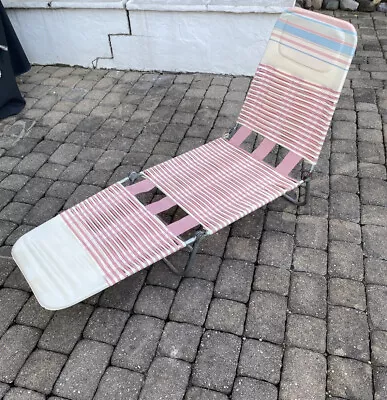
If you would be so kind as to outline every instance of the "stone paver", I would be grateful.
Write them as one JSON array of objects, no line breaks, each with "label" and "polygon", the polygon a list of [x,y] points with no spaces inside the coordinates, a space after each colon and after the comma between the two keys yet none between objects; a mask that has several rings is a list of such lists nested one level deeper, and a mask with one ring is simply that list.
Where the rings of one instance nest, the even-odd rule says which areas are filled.
[{"label": "stone paver", "polygon": [[231,392],[233,383],[235,377],[241,344],[241,339],[235,335],[214,331],[209,331],[203,335],[198,355],[193,368],[192,383],[195,385],[223,392],[227,394]]},{"label": "stone paver", "polygon": [[140,400],[160,400],[164,399],[179,400],[183,399],[183,398],[191,371],[191,365],[181,360],[176,360],[163,357],[155,358],[150,368],[140,396]]},{"label": "stone paver", "polygon": [[66,356],[58,353],[50,352],[43,350],[35,350],[28,359],[19,373],[15,382],[16,385],[38,391],[42,393],[49,394],[52,390],[54,384],[62,369],[67,359]]},{"label": "stone paver", "polygon": [[113,398],[119,400],[137,400],[141,388],[143,384],[144,378],[141,374],[124,369],[113,367],[109,367],[106,371],[101,380],[96,394],[94,398],[96,400],[108,400]]},{"label": "stone paver", "polygon": [[151,317],[146,316],[134,315],[130,319],[119,341],[112,358],[112,364],[115,366],[132,369],[133,371],[145,372],[149,367],[156,351],[157,345],[162,333],[163,327],[163,323],[161,320]]},{"label": "stone paver", "polygon": [[77,345],[56,382],[54,389],[55,394],[75,400],[84,399],[92,399],[101,378],[109,362],[113,350],[111,346],[100,342],[85,340],[81,340]]},{"label": "stone paver", "polygon": [[[0,120],[0,398],[7,400],[159,400],[324,400],[383,400],[387,398],[387,181],[386,162],[387,138],[387,18],[383,13],[339,12],[335,16],[352,21],[358,33],[358,47],[333,118],[331,134],[326,141],[312,180],[310,203],[299,208],[280,198],[203,241],[195,265],[182,277],[174,275],[161,261],[73,307],[56,312],[43,309],[32,294],[28,284],[10,257],[11,246],[25,233],[73,205],[128,175],[132,170],[139,171],[219,137],[233,127],[251,78],[194,73],[115,71],[59,66],[33,66],[31,71],[17,79],[28,106],[16,117]],[[180,267],[187,261],[187,251],[170,257]],[[182,215],[173,208],[164,214],[169,221]],[[254,137],[246,139],[246,149],[253,149]]]}]

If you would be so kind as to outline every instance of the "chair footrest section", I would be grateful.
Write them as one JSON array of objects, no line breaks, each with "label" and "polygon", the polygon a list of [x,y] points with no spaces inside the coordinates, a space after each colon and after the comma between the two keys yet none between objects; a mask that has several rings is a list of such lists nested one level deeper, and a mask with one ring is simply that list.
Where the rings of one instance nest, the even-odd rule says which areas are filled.
[{"label": "chair footrest section", "polygon": [[17,241],[12,250],[12,255],[27,280],[40,304],[47,309],[55,310],[68,307],[81,301],[183,248],[185,244],[165,226],[163,222],[149,211],[122,184],[115,184],[73,207],[24,235]]}]

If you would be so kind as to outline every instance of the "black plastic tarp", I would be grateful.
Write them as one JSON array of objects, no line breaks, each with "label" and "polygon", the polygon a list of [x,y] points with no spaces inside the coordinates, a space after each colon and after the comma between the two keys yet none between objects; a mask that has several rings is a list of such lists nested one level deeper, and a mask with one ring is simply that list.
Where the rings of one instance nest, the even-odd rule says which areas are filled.
[{"label": "black plastic tarp", "polygon": [[0,119],[19,113],[24,108],[25,102],[18,88],[15,77],[29,70],[30,64],[26,56],[14,30],[2,4],[0,0],[0,81]]}]

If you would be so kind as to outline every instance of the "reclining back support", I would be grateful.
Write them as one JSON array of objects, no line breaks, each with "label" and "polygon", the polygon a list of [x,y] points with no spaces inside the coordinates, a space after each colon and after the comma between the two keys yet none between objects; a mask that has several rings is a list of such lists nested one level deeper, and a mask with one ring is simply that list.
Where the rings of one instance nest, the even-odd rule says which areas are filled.
[{"label": "reclining back support", "polygon": [[254,131],[265,138],[252,155],[260,161],[278,144],[287,149],[289,153],[277,170],[287,175],[301,158],[314,165],[317,161],[356,47],[357,37],[354,27],[347,22],[297,8],[284,12],[276,23],[263,58],[257,70],[237,121],[242,127],[229,142],[238,146]]}]

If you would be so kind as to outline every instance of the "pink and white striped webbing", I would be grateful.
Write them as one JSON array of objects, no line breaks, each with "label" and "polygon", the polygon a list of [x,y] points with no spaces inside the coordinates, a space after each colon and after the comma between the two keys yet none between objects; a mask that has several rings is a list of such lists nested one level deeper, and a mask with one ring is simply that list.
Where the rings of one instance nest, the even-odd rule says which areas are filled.
[{"label": "pink and white striped webbing", "polygon": [[67,225],[93,258],[102,271],[109,285],[111,285],[177,251],[185,246],[183,242],[169,231],[162,221],[152,214],[124,187],[119,183],[113,185],[60,214]]},{"label": "pink and white striped webbing", "polygon": [[296,187],[300,184],[287,177],[281,175],[268,165],[253,158],[250,154],[222,139],[218,139],[144,171],[144,175],[180,206],[184,210],[198,221],[209,233],[213,233],[237,220]]},{"label": "pink and white striped webbing", "polygon": [[286,73],[267,65],[261,64],[257,70],[238,118],[239,123],[292,151],[313,164],[317,161],[337,103],[340,93],[331,89],[309,82]]}]

